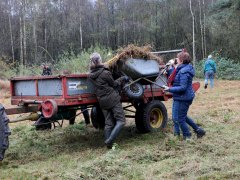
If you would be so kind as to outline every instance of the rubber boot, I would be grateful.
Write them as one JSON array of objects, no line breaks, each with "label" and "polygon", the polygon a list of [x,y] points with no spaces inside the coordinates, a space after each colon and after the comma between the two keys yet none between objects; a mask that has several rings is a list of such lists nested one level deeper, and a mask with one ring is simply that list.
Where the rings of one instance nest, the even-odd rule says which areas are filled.
[{"label": "rubber boot", "polygon": [[106,141],[105,139],[105,143],[108,147],[108,145],[112,145],[114,141],[120,132],[124,125],[124,123],[117,121],[117,122],[110,135],[108,139]]},{"label": "rubber boot", "polygon": [[197,134],[197,138],[202,138],[206,133],[203,129],[199,128],[194,132]]},{"label": "rubber boot", "polygon": [[0,149],[0,161],[2,161],[4,159],[5,149]]},{"label": "rubber boot", "polygon": [[[111,135],[112,129],[104,129],[105,143],[110,136]],[[106,144],[108,149],[111,149],[112,148],[112,144]]]}]

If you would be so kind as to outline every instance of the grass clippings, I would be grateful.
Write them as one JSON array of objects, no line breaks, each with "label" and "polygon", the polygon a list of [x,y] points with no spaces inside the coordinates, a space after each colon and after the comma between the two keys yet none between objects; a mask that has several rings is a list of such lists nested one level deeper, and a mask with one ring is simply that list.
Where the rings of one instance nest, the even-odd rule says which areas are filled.
[{"label": "grass clippings", "polygon": [[118,64],[120,63],[124,63],[127,59],[132,58],[136,58],[148,60],[155,60],[160,64],[165,64],[160,56],[157,56],[151,53],[151,48],[152,47],[148,46],[139,47],[131,44],[124,48],[119,49],[117,55],[113,57],[113,58],[109,60],[105,63],[111,71],[112,70],[118,68]]}]

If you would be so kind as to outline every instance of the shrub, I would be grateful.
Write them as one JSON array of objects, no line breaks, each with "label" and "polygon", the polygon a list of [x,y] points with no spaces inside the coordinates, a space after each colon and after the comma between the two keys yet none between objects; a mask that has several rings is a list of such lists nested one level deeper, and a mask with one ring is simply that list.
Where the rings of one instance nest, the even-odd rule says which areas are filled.
[{"label": "shrub", "polygon": [[110,58],[111,54],[112,56],[112,51],[109,49],[104,48],[97,46],[96,47],[92,47],[86,50],[84,50],[79,54],[76,55],[73,51],[63,53],[59,58],[59,62],[55,65],[54,69],[59,73],[60,73],[66,70],[72,73],[83,73],[88,71],[89,62],[89,58],[90,56],[93,52],[97,52],[101,54],[103,61],[105,61]]}]

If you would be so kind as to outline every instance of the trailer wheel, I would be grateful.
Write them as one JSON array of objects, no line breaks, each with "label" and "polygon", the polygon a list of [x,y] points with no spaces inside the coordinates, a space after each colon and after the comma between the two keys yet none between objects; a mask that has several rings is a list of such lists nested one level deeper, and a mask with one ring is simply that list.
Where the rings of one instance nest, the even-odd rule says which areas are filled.
[{"label": "trailer wheel", "polygon": [[34,124],[37,131],[50,130],[52,128],[52,124],[49,119],[43,118],[45,117],[41,117],[34,123],[36,124]]},{"label": "trailer wheel", "polygon": [[128,85],[128,84],[123,88],[125,93],[128,97],[128,98],[133,99],[139,99],[143,96],[144,90],[142,85],[138,83],[133,83],[135,84]]},{"label": "trailer wheel", "polygon": [[52,117],[57,114],[58,110],[58,107],[56,101],[52,100],[53,99],[49,99],[45,101],[41,104],[42,106],[42,113],[44,117],[48,119]]},{"label": "trailer wheel", "polygon": [[99,106],[96,106],[92,108],[91,111],[91,120],[93,127],[95,127],[97,129],[104,129],[105,123],[105,118],[101,109]]},{"label": "trailer wheel", "polygon": [[136,126],[139,132],[144,133],[146,133],[161,129],[165,127],[167,123],[168,116],[167,114],[167,110],[165,106],[162,102],[157,100],[154,100],[144,105],[139,106],[137,109],[135,116],[135,120]]}]

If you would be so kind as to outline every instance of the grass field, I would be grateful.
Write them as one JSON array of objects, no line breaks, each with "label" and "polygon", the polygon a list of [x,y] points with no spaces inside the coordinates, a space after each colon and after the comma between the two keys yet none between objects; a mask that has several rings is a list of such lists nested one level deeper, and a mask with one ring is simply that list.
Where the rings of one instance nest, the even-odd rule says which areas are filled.
[{"label": "grass field", "polygon": [[[86,128],[80,117],[77,121],[78,123],[74,125],[43,132],[36,132],[29,122],[12,125],[12,134],[10,138],[10,146],[6,154],[5,160],[0,163],[0,179],[240,179],[240,100],[240,81],[223,81],[217,80],[213,90],[204,90],[202,85],[196,96],[195,100],[191,108],[189,114],[199,124],[206,130],[207,134],[202,139],[198,139],[193,135],[194,143],[189,143],[176,139],[172,133],[172,122],[170,118],[166,129],[162,132],[156,132],[148,134],[138,134],[135,128],[134,121],[129,120],[117,141],[118,144],[114,150],[107,150],[103,143],[103,132],[94,129],[90,127]],[[11,100],[2,98],[0,101],[8,107]],[[166,102],[169,116],[171,117],[171,101]]]}]

